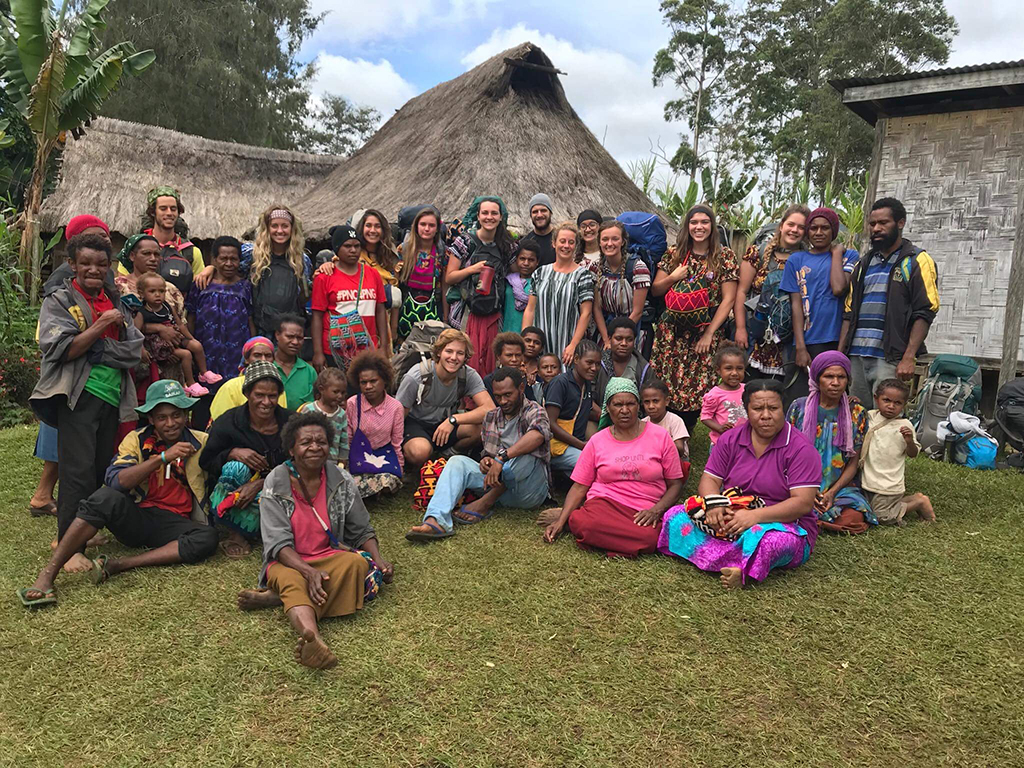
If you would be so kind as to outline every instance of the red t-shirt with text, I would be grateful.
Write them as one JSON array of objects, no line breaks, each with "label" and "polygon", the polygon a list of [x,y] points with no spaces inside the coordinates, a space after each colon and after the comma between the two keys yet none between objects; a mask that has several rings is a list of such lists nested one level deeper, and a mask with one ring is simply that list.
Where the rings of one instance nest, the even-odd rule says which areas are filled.
[{"label": "red t-shirt with text", "polygon": [[341,315],[356,311],[356,294],[360,281],[360,271],[362,275],[362,286],[358,304],[358,311],[363,320],[373,345],[377,346],[376,307],[386,301],[383,282],[378,272],[374,269],[360,265],[360,270],[351,275],[343,273],[339,268],[329,275],[321,273],[314,277],[311,306],[314,311],[324,312],[322,340],[324,354],[330,353],[329,330],[329,317],[333,314]]}]

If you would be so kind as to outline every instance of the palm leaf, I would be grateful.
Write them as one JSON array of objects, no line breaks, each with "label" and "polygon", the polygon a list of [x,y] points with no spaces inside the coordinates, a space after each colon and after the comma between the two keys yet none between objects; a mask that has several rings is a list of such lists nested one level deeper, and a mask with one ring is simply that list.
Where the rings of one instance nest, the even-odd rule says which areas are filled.
[{"label": "palm leaf", "polygon": [[78,25],[71,37],[68,49],[69,57],[85,56],[93,49],[96,33],[106,28],[106,23],[100,17],[110,0],[91,0],[78,17]]},{"label": "palm leaf", "polygon": [[103,103],[116,87],[124,71],[124,62],[119,55],[95,63],[87,74],[66,94],[61,105],[60,130],[73,130],[97,114]]},{"label": "palm leaf", "polygon": [[22,71],[27,82],[36,83],[49,53],[54,24],[49,0],[11,0],[10,4],[16,27],[17,45]]},{"label": "palm leaf", "polygon": [[65,94],[63,86],[66,61],[62,48],[56,40],[51,48],[51,52],[39,72],[39,76],[32,89],[28,118],[28,125],[40,143],[56,138],[60,119],[62,98]]}]

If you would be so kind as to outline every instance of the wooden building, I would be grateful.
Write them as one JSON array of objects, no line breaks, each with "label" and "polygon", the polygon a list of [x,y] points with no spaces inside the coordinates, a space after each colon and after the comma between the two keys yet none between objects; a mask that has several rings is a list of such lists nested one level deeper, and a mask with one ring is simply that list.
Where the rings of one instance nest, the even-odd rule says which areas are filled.
[{"label": "wooden building", "polygon": [[[987,369],[998,369],[1003,355],[1004,324],[1015,240],[1024,228],[1024,191],[1024,61],[1019,61],[871,78],[856,78],[831,82],[849,108],[875,127],[875,140],[867,199],[891,195],[901,200],[909,213],[904,236],[929,251],[938,266],[941,308],[927,339],[929,353],[954,353],[972,356]],[[1010,300],[1007,350],[1022,358],[1019,301]],[[1024,298],[1024,266],[1023,262],[1014,270]]]}]

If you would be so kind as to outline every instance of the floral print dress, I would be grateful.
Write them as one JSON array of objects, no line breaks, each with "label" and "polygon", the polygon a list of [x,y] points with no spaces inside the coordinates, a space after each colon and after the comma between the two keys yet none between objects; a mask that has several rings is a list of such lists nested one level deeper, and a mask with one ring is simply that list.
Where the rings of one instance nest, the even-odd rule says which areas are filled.
[{"label": "floral print dress", "polygon": [[[654,329],[654,342],[651,360],[659,376],[670,387],[670,408],[679,411],[700,411],[704,394],[714,386],[717,376],[713,366],[713,359],[725,335],[722,327],[714,333],[710,349],[702,355],[695,350],[695,346],[704,334],[704,329],[679,328],[664,315]],[[738,281],[738,264],[734,253],[729,248],[722,248],[720,266],[716,273],[708,269],[705,258],[691,253],[686,279],[704,273],[709,284],[709,312],[712,317],[722,302],[722,287],[725,283]],[[673,271],[671,264],[675,251],[674,247],[667,252],[657,269],[667,272]]]},{"label": "floral print dress", "polygon": [[[765,279],[770,272],[784,267],[790,253],[777,248],[771,253],[761,253],[756,245],[751,245],[744,254],[743,261],[751,265],[755,271],[755,275],[747,294],[747,298],[760,296]],[[751,339],[753,349],[750,354],[749,365],[766,376],[784,376],[783,357],[783,344],[761,339]]]}]

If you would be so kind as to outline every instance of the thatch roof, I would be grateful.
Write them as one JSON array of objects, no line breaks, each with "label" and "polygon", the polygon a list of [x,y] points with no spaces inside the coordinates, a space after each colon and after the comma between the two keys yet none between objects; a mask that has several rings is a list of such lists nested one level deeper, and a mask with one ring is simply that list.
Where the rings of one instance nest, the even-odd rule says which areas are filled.
[{"label": "thatch roof", "polygon": [[510,225],[522,232],[530,229],[527,205],[534,193],[545,192],[554,200],[554,221],[575,217],[581,211],[591,207],[609,216],[631,209],[656,212],[655,206],[634,184],[577,115],[568,102],[552,63],[540,48],[528,42],[497,55],[455,79],[436,86],[406,103],[368,142],[296,206],[308,237],[327,238],[327,230],[361,208],[374,207],[390,216],[406,205],[432,202],[446,218],[463,215],[475,194],[500,194],[509,207]]},{"label": "thatch roof", "polygon": [[191,239],[210,239],[222,235],[242,236],[255,228],[260,211],[274,202],[292,205],[323,180],[342,162],[342,158],[270,149],[207,139],[162,128],[107,118],[95,119],[82,139],[69,141],[65,147],[56,191],[45,199],[41,215],[43,231],[56,231],[74,215],[88,213],[102,217],[114,231],[126,236],[139,231],[147,191],[157,185],[170,184],[181,192]]}]

